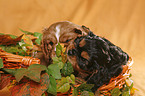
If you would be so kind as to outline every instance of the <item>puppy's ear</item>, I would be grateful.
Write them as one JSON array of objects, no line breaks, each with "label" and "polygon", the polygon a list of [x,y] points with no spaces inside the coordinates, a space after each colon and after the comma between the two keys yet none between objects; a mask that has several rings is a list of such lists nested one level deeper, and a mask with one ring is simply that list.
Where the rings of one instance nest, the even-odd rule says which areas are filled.
[{"label": "puppy's ear", "polygon": [[82,28],[86,29],[87,30],[91,30],[89,28],[83,25],[82,24]]},{"label": "puppy's ear", "polygon": [[91,37],[96,36],[92,31],[91,32],[90,30],[88,35]]},{"label": "puppy's ear", "polygon": [[82,34],[82,31],[76,28],[74,28],[74,32],[80,34]]}]

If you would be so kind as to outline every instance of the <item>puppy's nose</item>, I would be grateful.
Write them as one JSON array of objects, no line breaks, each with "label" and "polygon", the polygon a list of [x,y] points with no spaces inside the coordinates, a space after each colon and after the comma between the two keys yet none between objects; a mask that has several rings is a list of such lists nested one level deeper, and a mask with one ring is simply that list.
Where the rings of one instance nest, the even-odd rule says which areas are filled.
[{"label": "puppy's nose", "polygon": [[71,56],[75,55],[75,49],[71,49],[73,50],[68,50],[68,55]]}]

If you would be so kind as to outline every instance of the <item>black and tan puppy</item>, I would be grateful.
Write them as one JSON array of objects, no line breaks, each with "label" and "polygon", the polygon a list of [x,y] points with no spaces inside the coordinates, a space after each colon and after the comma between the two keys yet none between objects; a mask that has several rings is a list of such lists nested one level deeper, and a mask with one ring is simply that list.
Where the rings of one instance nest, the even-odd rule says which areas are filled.
[{"label": "black and tan puppy", "polygon": [[69,43],[69,41],[73,40],[78,37],[81,36],[83,36],[88,35],[88,31],[89,33],[88,29],[79,25],[77,25],[71,22],[67,21],[63,21],[61,22],[57,22],[53,24],[49,27],[44,29],[43,31],[43,35],[41,43],[42,43],[41,46],[43,54],[43,57],[41,57],[45,59],[40,61],[42,61],[42,64],[46,65],[50,64],[51,60],[51,59],[55,54],[55,48],[58,42],[66,44],[65,45],[66,47]]},{"label": "black and tan puppy", "polygon": [[89,35],[80,37],[77,37],[72,44],[69,45],[67,49],[68,55],[68,59],[72,64],[75,70],[75,72],[77,72],[79,77],[81,77],[86,80],[88,84],[95,84],[94,88],[92,90],[95,92],[98,88],[104,84],[105,84],[109,83],[110,79],[119,75],[122,71],[122,65],[125,65],[127,62],[129,58],[129,56],[118,47],[116,46],[106,39],[95,35],[91,32],[90,31]]}]

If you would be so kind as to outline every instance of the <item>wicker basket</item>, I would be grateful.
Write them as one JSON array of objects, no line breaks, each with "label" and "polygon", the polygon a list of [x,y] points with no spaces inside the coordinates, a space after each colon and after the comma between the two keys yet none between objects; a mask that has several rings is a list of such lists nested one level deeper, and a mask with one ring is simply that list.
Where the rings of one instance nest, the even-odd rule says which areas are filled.
[{"label": "wicker basket", "polygon": [[3,60],[4,68],[14,69],[18,68],[16,69],[21,68],[25,68],[33,64],[40,64],[40,59],[36,58],[34,58],[27,56],[24,57],[19,55],[16,55],[9,53],[6,52],[1,49],[0,50],[0,58],[4,59]]},{"label": "wicker basket", "polygon": [[[2,58],[3,59],[4,67],[5,68],[13,69],[18,68],[25,68],[33,64],[40,64],[40,59],[36,58],[29,57],[27,56],[23,57],[23,56],[16,55],[9,53],[6,52],[1,49],[0,50],[0,58]],[[117,88],[121,89],[125,83],[125,80],[129,77],[130,73],[129,72],[133,63],[133,61],[131,57],[130,57],[128,62],[127,64],[122,66],[123,68],[123,69],[122,73],[118,76],[114,78],[111,78],[111,79],[108,85],[105,84],[99,88],[96,92],[101,91],[101,95],[102,94],[110,96],[107,94],[106,93],[115,88]],[[58,95],[56,96],[73,96],[71,95],[72,91],[71,89],[71,92],[67,93],[69,92],[65,93],[58,93]]]}]

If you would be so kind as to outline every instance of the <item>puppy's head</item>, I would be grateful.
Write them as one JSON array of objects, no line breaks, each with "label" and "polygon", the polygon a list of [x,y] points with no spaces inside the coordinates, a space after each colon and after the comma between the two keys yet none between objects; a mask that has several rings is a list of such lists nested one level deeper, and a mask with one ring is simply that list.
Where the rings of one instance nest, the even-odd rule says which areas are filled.
[{"label": "puppy's head", "polygon": [[[67,51],[68,55],[68,59],[72,64],[77,71],[82,71],[82,70],[90,72],[95,72],[100,69],[103,68],[108,70],[108,72],[110,71],[111,76],[116,76],[120,74],[122,70],[121,65],[126,64],[128,60],[129,56],[118,47],[116,46],[106,39],[95,35],[91,32],[90,31],[89,35],[80,37],[78,37],[68,46]],[[115,68],[117,69],[115,72]],[[121,69],[118,69],[119,68]]]},{"label": "puppy's head", "polygon": [[56,45],[58,42],[63,43],[67,46],[70,41],[73,40],[78,37],[88,35],[89,29],[83,26],[77,25],[71,22],[67,21],[62,21],[64,22],[57,22],[53,24],[48,28],[45,28],[43,31],[43,35],[41,43],[42,52],[43,52],[45,60],[48,66],[49,63],[51,63],[52,59],[51,59],[54,55],[55,57],[55,49]]},{"label": "puppy's head", "polygon": [[80,69],[91,72],[94,71],[96,71],[101,66],[106,66],[105,64],[109,63],[110,59],[109,52],[108,54],[109,47],[108,47],[106,42],[101,38],[97,36],[93,35],[95,36],[86,35],[88,36],[84,36],[76,38],[73,43],[69,45],[67,49],[68,57],[69,61],[71,62],[74,67],[77,66],[79,66]]}]

